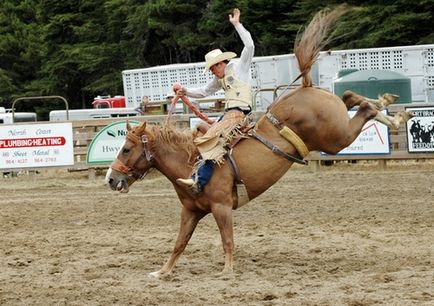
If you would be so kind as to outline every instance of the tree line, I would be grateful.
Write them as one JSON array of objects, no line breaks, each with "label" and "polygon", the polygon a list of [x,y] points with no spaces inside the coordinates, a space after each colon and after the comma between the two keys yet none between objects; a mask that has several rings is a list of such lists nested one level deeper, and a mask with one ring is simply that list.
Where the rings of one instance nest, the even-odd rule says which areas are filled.
[{"label": "tree line", "polygon": [[[311,0],[189,0],[4,0],[0,8],[0,106],[9,107],[15,97],[50,95],[62,95],[70,102],[70,108],[89,108],[95,95],[117,95],[123,93],[121,70],[150,67],[160,65],[203,61],[204,54],[215,47],[225,50],[241,50],[240,42],[228,20],[228,15],[235,6],[241,9],[241,21],[252,34],[256,45],[255,56],[262,56],[292,53],[296,35],[318,10],[343,3],[343,1]],[[348,0],[349,12],[340,19],[335,30],[335,38],[328,47],[334,49],[367,48],[434,43],[433,20],[434,0],[394,0],[374,1]],[[42,113],[53,106],[43,102],[32,105],[34,111]],[[23,105],[27,112],[30,107]]]}]

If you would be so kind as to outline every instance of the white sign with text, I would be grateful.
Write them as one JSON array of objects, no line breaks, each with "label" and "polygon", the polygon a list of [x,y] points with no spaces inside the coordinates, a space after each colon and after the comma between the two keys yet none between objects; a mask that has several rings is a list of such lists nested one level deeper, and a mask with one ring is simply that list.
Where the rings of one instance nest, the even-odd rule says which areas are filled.
[{"label": "white sign with text", "polygon": [[33,168],[56,166],[68,166],[74,164],[73,149],[72,123],[54,123],[49,124],[15,125],[4,125],[0,126],[0,169],[10,169]]},{"label": "white sign with text", "polygon": [[[344,149],[339,152],[338,155],[348,155],[371,154],[390,154],[390,146],[389,131],[387,126],[374,120],[369,120],[363,127],[361,132],[354,142]],[[357,112],[352,110],[348,111],[349,117],[352,118]],[[384,109],[383,114],[388,114]]]},{"label": "white sign with text", "polygon": [[411,153],[434,152],[434,107],[409,107],[405,110],[413,113],[414,117],[409,120],[406,124],[407,128],[407,137],[408,151]]},{"label": "white sign with text", "polygon": [[[126,125],[126,121],[119,121],[104,127],[93,139],[89,147],[87,155],[87,164],[104,164],[111,163],[115,158],[117,153],[120,149],[124,142],[126,138],[127,132]],[[132,127],[137,125],[139,122],[130,120],[129,122]]]}]

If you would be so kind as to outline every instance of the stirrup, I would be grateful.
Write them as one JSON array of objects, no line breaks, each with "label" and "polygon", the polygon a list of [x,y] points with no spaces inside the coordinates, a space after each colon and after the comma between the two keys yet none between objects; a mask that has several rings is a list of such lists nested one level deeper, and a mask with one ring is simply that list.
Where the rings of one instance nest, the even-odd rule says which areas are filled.
[{"label": "stirrup", "polygon": [[190,186],[190,189],[193,194],[196,195],[200,194],[202,192],[202,188],[196,183],[194,185]]}]

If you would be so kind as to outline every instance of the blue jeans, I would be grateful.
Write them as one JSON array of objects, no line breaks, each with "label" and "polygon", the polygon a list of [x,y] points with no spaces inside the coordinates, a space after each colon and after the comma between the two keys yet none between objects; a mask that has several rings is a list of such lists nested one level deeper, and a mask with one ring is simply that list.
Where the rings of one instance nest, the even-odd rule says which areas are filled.
[{"label": "blue jeans", "polygon": [[[207,183],[208,183],[212,176],[214,168],[214,164],[212,160],[206,160],[198,169],[198,177],[197,181],[198,183],[198,187],[202,190]],[[193,180],[195,180],[195,175],[192,176]]]}]

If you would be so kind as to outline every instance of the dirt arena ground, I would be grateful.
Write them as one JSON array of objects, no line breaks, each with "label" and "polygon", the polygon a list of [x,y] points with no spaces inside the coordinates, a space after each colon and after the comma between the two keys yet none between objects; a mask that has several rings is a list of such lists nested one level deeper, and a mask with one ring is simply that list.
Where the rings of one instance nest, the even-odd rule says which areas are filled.
[{"label": "dirt arena ground", "polygon": [[222,278],[217,275],[223,267],[223,255],[219,233],[212,216],[207,217],[200,223],[173,275],[158,280],[149,278],[148,273],[159,269],[171,252],[178,229],[180,205],[169,182],[158,173],[133,186],[129,194],[119,194],[108,189],[102,176],[90,181],[84,173],[68,173],[64,170],[45,171],[37,175],[0,179],[0,305],[348,305],[353,306],[376,305],[434,305],[434,163],[391,164],[386,171],[377,171],[374,164],[339,164],[314,173],[309,167],[296,166],[266,193],[235,212],[235,274],[233,278]]}]

